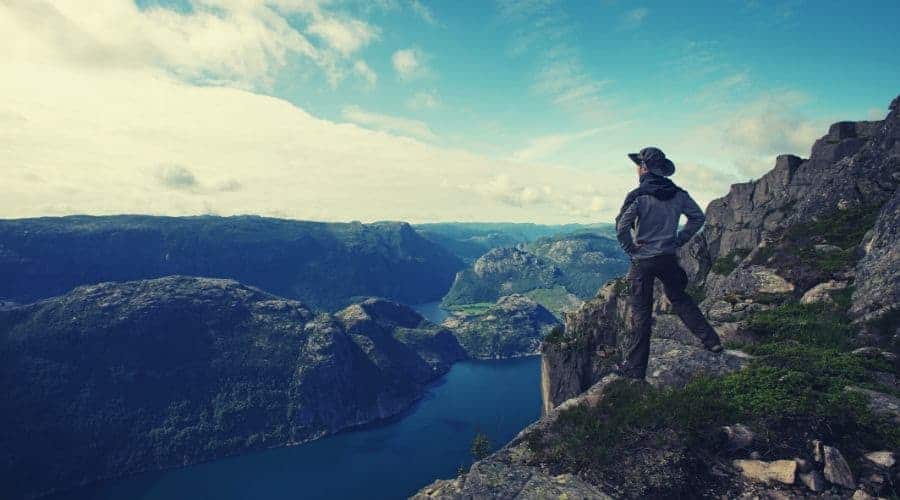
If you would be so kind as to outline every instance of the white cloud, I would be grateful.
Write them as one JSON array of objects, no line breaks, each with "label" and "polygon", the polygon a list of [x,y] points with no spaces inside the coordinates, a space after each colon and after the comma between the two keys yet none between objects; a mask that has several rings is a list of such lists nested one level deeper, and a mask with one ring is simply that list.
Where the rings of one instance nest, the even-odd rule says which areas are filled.
[{"label": "white cloud", "polygon": [[347,20],[321,17],[309,25],[308,32],[322,38],[332,48],[344,55],[350,55],[379,37],[377,29],[364,22],[355,19]]},{"label": "white cloud", "polygon": [[800,108],[809,100],[805,94],[788,90],[783,90],[759,94],[746,103],[709,113],[706,122],[686,134],[683,144],[698,151],[705,151],[707,155],[731,166],[745,180],[758,177],[773,167],[776,155],[789,153],[808,157],[812,143],[825,133],[827,125],[825,121],[806,118]]},{"label": "white cloud", "polygon": [[[0,217],[22,217],[39,215],[141,213],[180,215],[214,212],[224,215],[248,213],[317,220],[498,220],[560,222],[573,220],[572,206],[590,207],[591,195],[578,192],[579,186],[595,183],[604,187],[603,194],[616,198],[624,193],[631,179],[568,169],[497,161],[462,151],[440,148],[398,135],[318,119],[283,100],[238,89],[184,84],[163,73],[143,69],[89,70],[3,60],[0,93],[17,98],[0,101],[0,116],[15,116],[14,126],[0,126],[0,173],[4,180],[4,196],[0,198]],[[427,126],[350,108],[349,115],[372,126],[407,130],[411,135],[430,136]],[[608,220],[615,214],[601,212],[577,215],[585,220]],[[181,166],[186,172],[167,172],[168,183],[160,181],[161,166]]]},{"label": "white cloud", "polygon": [[424,55],[419,49],[412,48],[397,50],[392,57],[392,64],[398,75],[403,80],[410,80],[427,74],[427,68],[425,65]]},{"label": "white cloud", "polygon": [[439,97],[436,92],[432,91],[427,92],[422,91],[416,93],[406,101],[406,106],[411,109],[417,110],[428,109],[434,109],[440,106],[441,102]]},{"label": "white cloud", "polygon": [[[339,81],[350,63],[346,57],[378,37],[378,29],[360,21],[329,11],[325,0],[191,0],[191,10],[183,12],[157,6],[141,9],[131,0],[109,0],[93,3],[89,9],[80,1],[9,0],[0,4],[0,31],[4,38],[4,56],[20,60],[50,62],[108,70],[141,67],[157,68],[181,79],[211,84],[222,84],[244,88],[267,87],[273,80],[276,72],[287,65],[293,55],[325,72],[332,84]],[[305,28],[297,28],[288,22],[289,15],[309,23]],[[309,34],[323,41],[319,47],[309,39]]]},{"label": "white cloud", "polygon": [[366,62],[361,60],[357,60],[354,64],[353,68],[355,73],[365,81],[368,86],[372,87],[376,85],[378,78],[377,74],[371,68]]},{"label": "white cloud", "polygon": [[[635,181],[613,162],[625,162],[621,154],[596,159],[588,170],[546,166],[541,159],[578,139],[538,138],[520,154],[524,164],[436,146],[435,134],[426,123],[349,107],[344,110],[345,124],[319,119],[284,100],[251,92],[258,82],[274,76],[290,55],[300,54],[324,68],[370,80],[358,56],[344,57],[337,49],[290,28],[279,29],[287,11],[312,20],[331,4],[293,0],[236,0],[232,2],[204,0],[188,15],[162,9],[137,10],[128,2],[101,2],[94,11],[72,7],[79,2],[42,3],[8,0],[0,3],[0,96],[0,167],[5,193],[0,199],[0,218],[79,213],[230,214],[247,213],[318,220],[499,220],[554,222],[611,220],[623,196]],[[584,102],[591,88],[589,80],[583,91],[574,85],[548,90],[563,101]],[[211,30],[206,23],[225,23],[221,30]],[[251,35],[241,30],[259,28]]]},{"label": "white cloud", "polygon": [[464,190],[470,190],[481,194],[489,198],[511,206],[518,207],[532,206],[548,202],[553,190],[548,186],[532,186],[513,181],[509,174],[500,174],[477,184],[463,183],[460,187]]}]

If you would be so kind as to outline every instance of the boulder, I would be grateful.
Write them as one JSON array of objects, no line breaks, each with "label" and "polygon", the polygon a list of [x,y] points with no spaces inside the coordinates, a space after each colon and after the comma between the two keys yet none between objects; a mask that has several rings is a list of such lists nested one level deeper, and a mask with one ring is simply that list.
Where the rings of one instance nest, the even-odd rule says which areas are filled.
[{"label": "boulder", "polygon": [[728,351],[717,354],[699,347],[685,345],[673,340],[663,339],[652,339],[646,379],[654,387],[681,387],[685,385],[694,377],[698,375],[719,376],[741,369],[747,362],[747,358],[738,351]]},{"label": "boulder", "polygon": [[797,464],[792,460],[779,460],[768,462],[757,460],[734,460],[733,464],[735,468],[739,469],[744,477],[752,481],[764,483],[768,484],[774,482],[779,482],[785,484],[795,484]]},{"label": "boulder", "polygon": [[853,499],[851,500],[875,500],[875,498],[862,489],[860,489],[855,491],[851,498]]},{"label": "boulder", "polygon": [[810,445],[811,451],[814,461],[820,464],[824,462],[824,446],[821,440],[816,439],[816,440],[811,441]]},{"label": "boulder", "polygon": [[723,426],[722,430],[727,437],[730,445],[733,449],[747,448],[753,444],[755,437],[755,433],[748,427],[742,424],[738,423],[730,426]]},{"label": "boulder", "polygon": [[900,426],[900,399],[894,396],[874,390],[852,386],[848,386],[845,390],[862,394],[866,396],[868,400],[868,407],[875,414],[888,418]]},{"label": "boulder", "polygon": [[870,462],[884,468],[890,468],[894,466],[896,462],[893,452],[889,451],[877,451],[868,453],[863,456]]},{"label": "boulder", "polygon": [[776,270],[760,265],[751,265],[737,268],[728,275],[720,279],[710,280],[707,293],[711,297],[723,297],[751,298],[763,295],[778,295],[791,293],[796,289],[794,285],[778,274]]},{"label": "boulder", "polygon": [[830,482],[848,488],[855,488],[855,483],[853,475],[846,461],[838,449],[830,446],[823,446],[824,467],[823,471],[825,478]]},{"label": "boulder", "polygon": [[800,302],[804,304],[808,304],[820,302],[830,303],[834,302],[831,296],[831,291],[841,290],[847,288],[847,283],[845,282],[831,280],[819,284],[807,291],[801,298]]},{"label": "boulder", "polygon": [[852,353],[856,355],[860,355],[872,359],[881,358],[890,362],[895,362],[897,359],[897,355],[879,348],[872,346],[863,347],[853,350]]},{"label": "boulder", "polygon": [[824,478],[820,472],[816,470],[812,470],[808,472],[799,474],[800,481],[810,490],[814,492],[821,492],[825,490],[827,486]]}]

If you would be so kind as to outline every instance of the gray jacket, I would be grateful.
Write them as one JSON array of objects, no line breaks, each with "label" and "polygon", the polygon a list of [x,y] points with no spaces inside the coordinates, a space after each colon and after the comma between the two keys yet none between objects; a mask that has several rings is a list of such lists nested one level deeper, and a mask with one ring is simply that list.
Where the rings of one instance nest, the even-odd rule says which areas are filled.
[{"label": "gray jacket", "polygon": [[[631,258],[642,259],[664,254],[674,254],[676,249],[687,243],[694,234],[698,232],[705,220],[705,214],[687,192],[670,183],[662,189],[647,188],[642,180],[641,187],[630,193],[616,221],[617,237],[623,249]],[[682,229],[678,230],[679,219],[682,214],[686,215],[688,221]]]}]

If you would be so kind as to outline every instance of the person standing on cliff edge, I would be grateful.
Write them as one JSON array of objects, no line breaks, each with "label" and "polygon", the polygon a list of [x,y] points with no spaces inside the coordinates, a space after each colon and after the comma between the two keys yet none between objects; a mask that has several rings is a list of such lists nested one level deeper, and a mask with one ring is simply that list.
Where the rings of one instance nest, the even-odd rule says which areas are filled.
[{"label": "person standing on cliff edge", "polygon": [[[659,148],[647,147],[636,153],[629,153],[629,157],[637,166],[639,187],[629,192],[616,220],[617,239],[632,261],[627,277],[630,303],[634,320],[631,336],[626,346],[620,370],[626,376],[643,380],[645,376],[649,357],[654,280],[658,278],[662,282],[665,293],[680,319],[708,350],[719,354],[723,349],[718,334],[704,317],[694,301],[685,291],[688,281],[687,275],[678,262],[676,250],[688,242],[704,223],[705,215],[688,193],[667,178],[675,172],[675,166]],[[682,213],[688,218],[685,225],[679,232],[678,225]]]}]

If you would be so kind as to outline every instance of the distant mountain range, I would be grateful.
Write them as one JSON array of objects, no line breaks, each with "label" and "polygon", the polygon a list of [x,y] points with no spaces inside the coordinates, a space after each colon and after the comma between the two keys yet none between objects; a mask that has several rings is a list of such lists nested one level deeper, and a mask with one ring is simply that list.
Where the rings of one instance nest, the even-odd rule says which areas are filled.
[{"label": "distant mountain range", "polygon": [[426,237],[442,245],[469,264],[491,249],[503,247],[511,247],[524,243],[529,243],[542,238],[586,232],[614,237],[614,225],[610,223],[546,225],[526,223],[436,223],[415,225],[416,230]]},{"label": "distant mountain range", "polygon": [[356,297],[379,296],[406,303],[417,303],[439,300],[449,289],[456,271],[464,267],[463,261],[440,245],[424,237],[405,222],[357,223],[331,223],[285,220],[250,216],[228,217],[161,217],[124,215],[103,217],[80,216],[10,220],[0,220],[0,301],[24,303],[65,293],[77,286],[108,281],[122,281],[155,278],[174,274],[234,279],[278,295],[299,300],[312,307],[332,311],[351,303]]}]

